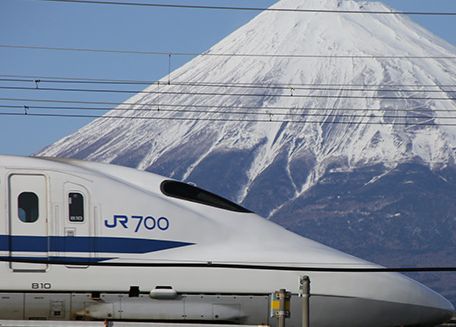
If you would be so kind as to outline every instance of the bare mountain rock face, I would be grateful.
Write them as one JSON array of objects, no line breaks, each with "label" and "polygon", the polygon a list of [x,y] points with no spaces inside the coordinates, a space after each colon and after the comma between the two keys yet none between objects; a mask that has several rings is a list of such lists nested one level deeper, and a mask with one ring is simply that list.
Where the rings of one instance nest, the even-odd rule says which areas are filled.
[{"label": "bare mountain rock face", "polygon": [[[456,167],[455,163],[456,127],[451,126],[456,94],[449,85],[456,84],[456,64],[444,58],[416,58],[455,56],[456,49],[425,30],[406,17],[397,15],[279,12],[269,11],[261,14],[211,48],[206,53],[272,54],[277,56],[199,56],[172,73],[170,84],[151,85],[144,91],[161,93],[138,93],[118,108],[150,110],[114,112],[126,119],[98,119],[45,149],[39,155],[68,157],[115,163],[146,170],[193,183],[234,200],[293,231],[356,255],[388,266],[433,265],[456,265]],[[327,9],[379,11],[392,10],[380,3],[349,0],[281,0],[273,8]],[[447,274],[417,276],[456,302],[456,276]],[[316,54],[322,57],[288,57],[279,54]],[[129,119],[132,116],[168,118],[161,120]],[[351,58],[330,57],[345,55]]]}]

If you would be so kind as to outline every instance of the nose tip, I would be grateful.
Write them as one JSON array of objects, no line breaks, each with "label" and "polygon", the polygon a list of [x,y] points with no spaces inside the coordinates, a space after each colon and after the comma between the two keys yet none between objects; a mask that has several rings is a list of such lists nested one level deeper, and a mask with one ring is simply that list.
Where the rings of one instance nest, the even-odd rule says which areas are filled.
[{"label": "nose tip", "polygon": [[443,310],[445,310],[451,313],[451,314],[455,314],[455,308],[451,302],[442,296],[438,294],[439,295],[441,299],[439,303],[439,308]]},{"label": "nose tip", "polygon": [[410,293],[414,298],[414,305],[415,307],[414,314],[420,323],[420,325],[433,326],[449,321],[453,317],[455,310],[453,304],[444,297],[438,293],[425,286],[422,284],[409,279],[411,292]]},{"label": "nose tip", "polygon": [[445,298],[439,294],[431,290],[428,290],[434,294],[427,296],[432,297],[431,301],[433,301],[426,307],[422,311],[423,318],[421,319],[424,321],[429,321],[429,324],[438,324],[443,323],[449,321],[453,317],[454,313],[454,307],[451,302],[450,302]]},{"label": "nose tip", "polygon": [[417,297],[419,304],[424,305],[422,306],[430,307],[451,313],[454,313],[455,308],[452,303],[440,294],[425,286],[415,281],[414,284],[415,290],[418,292]]},{"label": "nose tip", "polygon": [[454,308],[452,304],[441,295],[420,283],[403,275],[394,273],[389,273],[378,275],[370,275],[366,277],[367,285],[366,283],[365,292],[372,292],[369,294],[365,293],[365,297],[384,301],[378,304],[378,309],[388,313],[388,317],[382,317],[384,324],[403,326],[435,326],[450,320],[454,313]]},{"label": "nose tip", "polygon": [[420,322],[420,326],[436,326],[449,321],[453,317],[454,309],[451,305],[451,307],[442,308],[428,307],[421,307],[416,313],[416,317]]}]

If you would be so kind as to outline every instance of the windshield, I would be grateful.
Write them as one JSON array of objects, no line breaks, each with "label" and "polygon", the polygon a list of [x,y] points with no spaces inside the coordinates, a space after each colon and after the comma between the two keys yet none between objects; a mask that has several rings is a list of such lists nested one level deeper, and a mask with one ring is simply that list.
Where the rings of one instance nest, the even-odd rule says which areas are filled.
[{"label": "windshield", "polygon": [[202,204],[227,210],[239,212],[249,213],[252,212],[230,201],[219,196],[191,185],[182,182],[167,180],[162,182],[161,186],[161,190],[164,194],[168,196]]}]

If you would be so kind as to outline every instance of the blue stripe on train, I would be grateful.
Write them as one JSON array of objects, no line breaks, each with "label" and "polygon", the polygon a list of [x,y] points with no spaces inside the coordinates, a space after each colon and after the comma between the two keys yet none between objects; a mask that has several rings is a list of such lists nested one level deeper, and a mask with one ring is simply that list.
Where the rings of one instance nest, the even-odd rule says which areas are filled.
[{"label": "blue stripe on train", "polygon": [[55,236],[18,236],[0,235],[0,251],[42,252],[81,252],[118,253],[141,254],[192,245],[195,243],[165,240],[144,239],[132,238],[110,237],[93,237],[77,236],[73,237]]}]

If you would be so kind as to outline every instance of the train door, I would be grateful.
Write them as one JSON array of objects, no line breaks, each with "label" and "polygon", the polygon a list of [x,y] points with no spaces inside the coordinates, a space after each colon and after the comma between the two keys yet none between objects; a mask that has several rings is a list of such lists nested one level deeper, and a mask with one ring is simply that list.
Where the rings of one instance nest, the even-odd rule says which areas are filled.
[{"label": "train door", "polygon": [[[13,174],[9,176],[9,214],[10,256],[12,259],[29,258],[36,258],[40,259],[48,257],[49,248],[48,231],[47,185],[45,176],[37,174]],[[39,264],[11,262],[9,267],[15,271],[42,271],[47,268],[47,264]]]},{"label": "train door", "polygon": [[[72,183],[65,183],[64,188],[65,201],[64,232],[64,248],[65,256],[68,261],[89,262],[94,250],[92,227],[92,220],[90,216],[90,199],[88,190],[84,187],[78,184]],[[71,266],[74,267],[84,268],[88,266]]]}]

